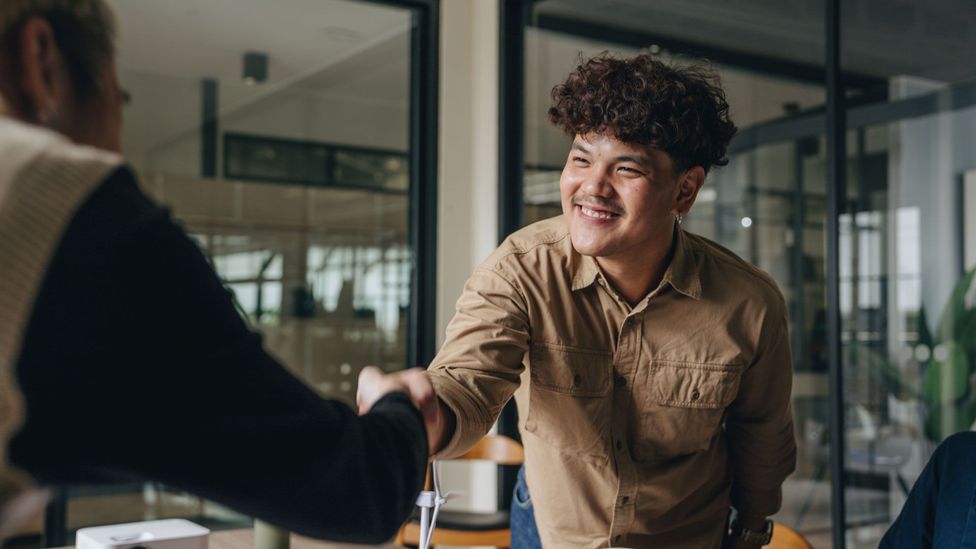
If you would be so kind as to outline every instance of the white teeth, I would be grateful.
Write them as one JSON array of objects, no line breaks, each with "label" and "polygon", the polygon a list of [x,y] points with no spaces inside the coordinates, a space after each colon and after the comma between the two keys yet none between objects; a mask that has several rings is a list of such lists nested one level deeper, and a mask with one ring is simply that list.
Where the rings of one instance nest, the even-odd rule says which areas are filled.
[{"label": "white teeth", "polygon": [[581,212],[588,217],[599,219],[609,219],[615,216],[614,215],[606,212],[599,212],[588,208],[584,206],[580,206]]}]

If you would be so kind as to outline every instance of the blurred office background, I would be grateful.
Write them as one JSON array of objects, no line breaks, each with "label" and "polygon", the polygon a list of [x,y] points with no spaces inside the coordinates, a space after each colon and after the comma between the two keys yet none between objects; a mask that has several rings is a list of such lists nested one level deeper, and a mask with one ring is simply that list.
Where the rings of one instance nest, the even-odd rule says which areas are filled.
[{"label": "blurred office background", "polygon": [[[837,19],[828,19],[832,0],[441,0],[172,0],[113,0],[120,21],[119,73],[131,100],[125,111],[125,151],[148,193],[171,208],[213,263],[249,320],[284,364],[325,395],[352,402],[358,370],[371,363],[390,371],[427,362],[433,354],[466,276],[507,231],[559,213],[558,180],[569,140],[545,121],[550,91],[583,58],[606,50],[626,56],[643,50],[679,63],[708,59],[721,76],[739,133],[732,142],[729,166],[713,171],[684,227],[725,245],[774,276],[789,302],[794,360],[794,412],[799,447],[798,468],[784,487],[784,506],[775,519],[804,533],[818,547],[875,548],[935,445],[953,432],[976,428],[976,64],[976,6],[964,0],[855,0],[842,2]],[[26,545],[59,545],[81,526],[182,515],[217,528],[248,524],[249,519],[194,497],[152,483],[117,487],[66,486]],[[482,467],[448,470],[447,479],[467,495],[455,505],[488,510],[506,504],[511,476]],[[827,131],[832,108],[841,108],[842,133]],[[829,391],[831,371],[843,383],[841,393]],[[839,63],[828,54],[832,41],[840,40]],[[513,421],[509,413],[499,427],[511,433]],[[837,77],[842,89],[828,87],[828,74]]]}]

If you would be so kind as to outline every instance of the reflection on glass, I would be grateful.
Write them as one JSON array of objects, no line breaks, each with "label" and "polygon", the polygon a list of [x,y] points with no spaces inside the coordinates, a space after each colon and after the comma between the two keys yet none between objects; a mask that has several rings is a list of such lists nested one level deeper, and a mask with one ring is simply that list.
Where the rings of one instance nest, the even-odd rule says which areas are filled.
[{"label": "reflection on glass", "polygon": [[338,184],[352,186],[392,190],[406,191],[408,187],[408,163],[405,155],[377,152],[362,150],[358,151],[340,150],[335,153],[335,180]]},{"label": "reflection on glass", "polygon": [[225,134],[224,149],[225,159],[224,178],[270,182],[281,182],[314,185],[325,185],[332,182],[329,161],[330,150],[327,146],[294,140],[284,140],[236,134]]},{"label": "reflection on glass", "polygon": [[898,99],[893,98],[886,108],[891,123],[852,128],[849,139],[853,144],[848,153],[849,212],[840,218],[841,235],[842,333],[845,372],[846,436],[849,447],[848,470],[852,478],[845,493],[851,512],[865,519],[850,526],[856,547],[874,547],[903,504],[909,490],[936,445],[954,432],[976,429],[976,308],[972,299],[975,262],[966,257],[967,235],[962,229],[973,210],[965,206],[965,174],[971,167],[969,154],[953,154],[959,139],[971,144],[976,136],[970,129],[976,120],[976,108],[959,104],[955,110],[909,115],[898,109]]},{"label": "reflection on glass", "polygon": [[[967,174],[973,169],[976,111],[971,92],[976,84],[976,72],[970,58],[976,49],[976,9],[941,0],[919,4],[899,18],[875,18],[852,12],[842,19],[843,70],[871,72],[879,82],[867,106],[853,104],[848,111],[847,192],[845,212],[841,219],[840,273],[843,292],[841,305],[847,441],[849,445],[847,495],[849,548],[873,548],[901,509],[907,493],[936,445],[952,433],[976,428],[976,314],[973,281],[976,257],[967,223],[972,223],[976,205],[966,191]],[[946,25],[937,32],[922,21]]]}]

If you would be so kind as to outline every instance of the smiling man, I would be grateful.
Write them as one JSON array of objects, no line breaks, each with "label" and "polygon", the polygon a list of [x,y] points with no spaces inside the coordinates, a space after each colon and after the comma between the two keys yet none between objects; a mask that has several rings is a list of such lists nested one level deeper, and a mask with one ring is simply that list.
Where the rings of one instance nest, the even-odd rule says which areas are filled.
[{"label": "smiling man", "polygon": [[[710,168],[726,164],[726,147],[735,131],[718,81],[706,68],[669,66],[646,54],[623,60],[601,55],[582,64],[554,91],[550,120],[574,138],[560,180],[563,215],[533,224],[513,234],[472,274],[460,298],[443,347],[428,371],[441,413],[431,424],[442,457],[457,456],[483,437],[514,393],[527,459],[513,509],[513,549],[543,545],[548,548],[614,546],[672,548],[759,547],[770,532],[766,517],[779,510],[782,480],[795,468],[795,446],[790,408],[791,361],[784,301],[772,278],[713,242],[680,229],[680,221],[691,209]],[[738,522],[727,528],[731,506],[738,510]]]}]

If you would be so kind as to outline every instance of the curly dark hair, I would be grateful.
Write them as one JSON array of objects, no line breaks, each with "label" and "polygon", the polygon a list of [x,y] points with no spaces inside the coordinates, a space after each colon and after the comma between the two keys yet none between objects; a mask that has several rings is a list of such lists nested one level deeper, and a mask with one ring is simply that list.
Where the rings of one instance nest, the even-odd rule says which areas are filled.
[{"label": "curly dark hair", "polygon": [[712,166],[725,166],[728,162],[726,147],[738,128],[729,120],[729,107],[717,75],[705,64],[681,66],[667,64],[646,53],[622,60],[604,53],[585,61],[581,59],[576,69],[567,79],[552,90],[553,103],[548,112],[549,120],[570,135],[594,133],[609,134],[626,143],[649,145],[666,153],[672,158],[676,173],[700,165],[707,173]]}]

